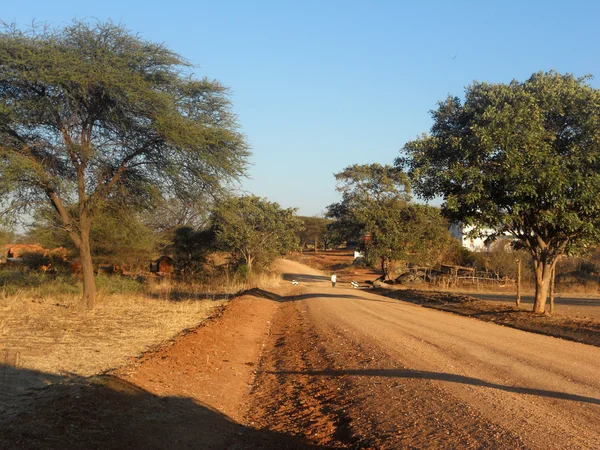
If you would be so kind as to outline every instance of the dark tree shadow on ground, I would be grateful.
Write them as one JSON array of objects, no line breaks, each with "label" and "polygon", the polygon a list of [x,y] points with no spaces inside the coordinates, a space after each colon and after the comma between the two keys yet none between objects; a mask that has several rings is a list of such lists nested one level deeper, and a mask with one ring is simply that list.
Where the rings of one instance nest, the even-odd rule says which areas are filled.
[{"label": "dark tree shadow on ground", "polygon": [[194,300],[198,300],[202,301],[209,300],[226,300],[231,298],[235,295],[224,293],[198,292],[177,289],[173,289],[166,294],[164,293],[153,292],[145,294],[145,296],[155,299],[165,299],[171,302],[176,302]]},{"label": "dark tree shadow on ground", "polygon": [[258,288],[254,288],[244,291],[239,294],[241,296],[245,295],[268,299],[279,302],[285,302],[302,300],[314,298],[336,298],[359,299],[364,300],[362,297],[354,295],[344,294],[326,294],[322,293],[293,295],[289,296],[283,296]]},{"label": "dark tree shadow on ground", "polygon": [[568,393],[547,390],[514,386],[502,385],[471,377],[448,373],[434,372],[400,369],[347,369],[345,370],[298,371],[286,371],[266,372],[277,375],[300,375],[332,377],[343,376],[357,376],[380,377],[422,379],[442,381],[492,388],[508,392],[533,395],[571,401],[588,403],[600,405],[600,399]]},{"label": "dark tree shadow on ground", "polygon": [[[600,306],[600,299],[596,298],[575,297],[567,296],[569,294],[558,294],[555,298],[555,304],[558,306],[562,305],[579,306]],[[511,293],[503,294],[490,294],[475,292],[467,294],[473,297],[484,300],[498,302],[514,302],[515,296],[516,294]],[[534,300],[534,296],[526,295],[521,297],[521,302],[527,304],[533,304]]]},{"label": "dark tree shadow on ground", "polygon": [[[332,449],[336,447],[315,446],[300,437],[264,430],[258,430],[236,423],[221,413],[190,398],[178,397],[160,397],[112,375],[87,378],[71,378],[8,366],[2,371],[5,376],[0,392],[0,448],[15,449],[233,449]],[[55,383],[50,386],[25,393],[14,390],[15,380],[21,377],[40,377],[40,383]]]},{"label": "dark tree shadow on ground", "polygon": [[293,273],[285,273],[282,278],[286,281],[291,281],[295,280],[299,282],[311,282],[330,281],[330,277],[326,276],[316,275],[312,275]]}]

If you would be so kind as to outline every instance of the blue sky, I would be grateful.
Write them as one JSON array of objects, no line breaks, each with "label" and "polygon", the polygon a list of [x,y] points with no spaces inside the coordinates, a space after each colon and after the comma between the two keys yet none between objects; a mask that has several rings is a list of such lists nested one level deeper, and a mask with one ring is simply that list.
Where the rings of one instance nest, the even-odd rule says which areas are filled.
[{"label": "blue sky", "polygon": [[[171,2],[107,0],[94,2],[25,0],[2,3],[1,18],[24,27],[33,20],[61,26],[74,19],[114,19],[150,41],[162,42],[197,66],[196,75],[217,79],[230,88],[234,110],[253,150],[249,179],[243,181],[242,189],[289,207],[298,207],[301,215],[314,215],[323,212],[327,205],[338,200],[333,174],[354,163],[392,163],[403,145],[431,127],[429,111],[448,94],[459,95],[474,80],[496,82],[525,79],[535,71],[553,69],[578,75],[600,75],[600,59],[598,55],[600,2],[509,1],[495,2],[455,1],[390,2],[380,1],[254,1],[175,1]],[[590,83],[600,88],[597,78]]]}]

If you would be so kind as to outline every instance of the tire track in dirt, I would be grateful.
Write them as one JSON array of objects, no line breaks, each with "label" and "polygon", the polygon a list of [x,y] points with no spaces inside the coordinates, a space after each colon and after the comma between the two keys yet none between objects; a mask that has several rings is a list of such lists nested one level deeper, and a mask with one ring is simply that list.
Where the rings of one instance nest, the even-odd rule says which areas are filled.
[{"label": "tire track in dirt", "polygon": [[397,379],[383,374],[390,369],[399,369],[389,356],[380,350],[365,343],[361,336],[354,336],[340,327],[322,326],[303,300],[293,300],[284,304],[275,316],[271,335],[268,340],[254,388],[251,394],[252,404],[246,424],[261,429],[299,436],[316,445],[338,448],[367,449],[424,448],[449,448],[464,449],[487,448],[520,449],[525,447],[520,438],[505,429],[486,420],[475,410],[439,389],[428,380],[412,379]]},{"label": "tire track in dirt", "polygon": [[330,366],[331,362],[324,348],[318,346],[318,337],[305,318],[306,311],[296,308],[294,303],[290,302],[282,305],[274,318],[273,325],[259,369],[254,388],[251,393],[252,404],[245,424],[255,428],[304,437],[311,444],[319,448],[356,448],[357,442],[352,438],[349,426],[350,419],[344,411],[344,406],[350,401],[339,394],[347,387],[343,376],[326,379],[301,374],[292,378],[281,374],[291,370],[298,370],[306,373]]}]

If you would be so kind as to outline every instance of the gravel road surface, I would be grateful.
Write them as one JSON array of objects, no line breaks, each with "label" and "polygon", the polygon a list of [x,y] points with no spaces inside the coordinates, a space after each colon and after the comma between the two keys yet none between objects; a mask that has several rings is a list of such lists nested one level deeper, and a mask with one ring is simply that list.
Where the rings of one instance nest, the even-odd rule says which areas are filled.
[{"label": "gravel road surface", "polygon": [[[279,266],[288,279],[298,279],[301,283],[287,300],[294,300],[292,308],[308,323],[314,346],[320,347],[322,356],[339,353],[340,341],[348,354],[342,361],[335,361],[335,367],[307,368],[279,367],[272,370],[282,381],[287,377],[305,375],[311,378],[304,383],[314,383],[316,379],[341,377],[347,381],[344,390],[360,389],[365,380],[379,380],[382,393],[373,388],[370,396],[385,409],[371,415],[381,417],[371,431],[377,434],[377,427],[384,426],[389,408],[410,411],[405,404],[394,404],[388,400],[394,395],[388,382],[409,383],[414,389],[433,392],[443,413],[447,402],[464,407],[482,427],[498,427],[496,448],[575,449],[600,448],[600,348],[521,331],[377,296],[341,285],[333,289],[324,274],[296,262],[282,261]],[[378,408],[370,404],[367,396],[360,407],[355,404],[356,411]],[[396,448],[393,440],[377,441],[377,447]],[[366,354],[369,364],[352,359],[352,353]],[[449,425],[448,435],[452,434],[452,420],[462,421],[461,417],[445,418]],[[450,446],[460,448],[460,442],[449,439]],[[405,444],[423,446],[426,441],[414,441]],[[444,447],[444,440],[437,440],[436,446]],[[355,398],[361,398],[362,392],[357,392]]]}]

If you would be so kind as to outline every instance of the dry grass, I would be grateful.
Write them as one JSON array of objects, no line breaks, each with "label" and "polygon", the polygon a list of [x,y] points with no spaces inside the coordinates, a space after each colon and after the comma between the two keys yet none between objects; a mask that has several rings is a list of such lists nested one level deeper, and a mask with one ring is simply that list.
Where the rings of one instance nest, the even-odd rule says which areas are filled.
[{"label": "dry grass", "polygon": [[[91,311],[79,309],[79,289],[72,290],[56,284],[54,294],[47,292],[47,285],[42,293],[39,287],[0,290],[0,373],[0,394],[11,394],[0,397],[0,409],[19,399],[16,395],[51,381],[51,376],[27,376],[33,371],[66,376],[88,376],[120,366],[132,358],[173,337],[185,329],[198,325],[213,313],[215,308],[224,304],[237,292],[256,286],[263,288],[272,287],[279,282],[278,274],[263,274],[246,281],[225,278],[208,285],[189,285],[167,280],[154,281],[146,285],[137,285],[121,280],[100,280],[97,306]],[[20,368],[19,376],[6,377],[7,369]],[[114,293],[120,289],[129,293]]]},{"label": "dry grass", "polygon": [[170,300],[160,292],[155,296],[146,294],[130,295],[117,294],[101,295],[97,307],[89,312],[76,307],[78,297],[65,295],[40,299],[26,294],[0,298],[2,323],[0,330],[0,348],[20,353],[20,367],[49,373],[64,374],[70,373],[86,376],[120,365],[131,355],[136,355],[161,342],[174,336],[183,329],[194,326],[208,317],[214,308],[226,300],[201,299],[197,298]]}]

